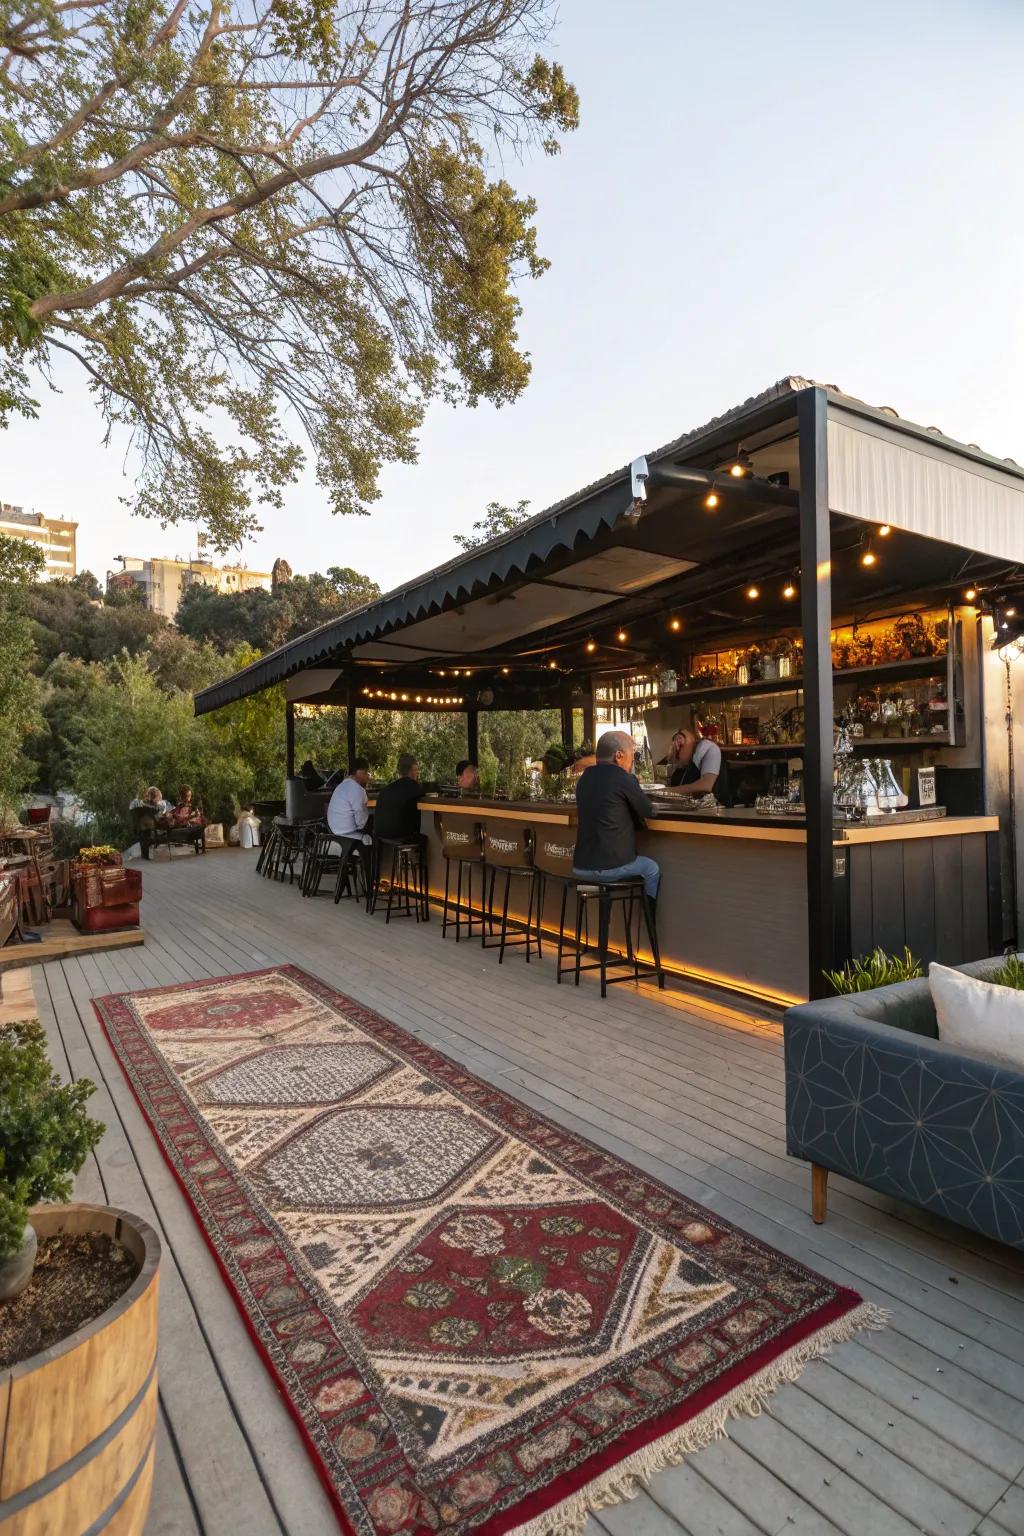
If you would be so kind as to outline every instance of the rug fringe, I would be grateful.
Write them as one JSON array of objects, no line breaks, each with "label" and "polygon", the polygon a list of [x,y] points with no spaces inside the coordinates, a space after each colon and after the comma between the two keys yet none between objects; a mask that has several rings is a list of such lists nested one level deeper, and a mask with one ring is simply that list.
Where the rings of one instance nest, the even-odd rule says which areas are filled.
[{"label": "rug fringe", "polygon": [[864,1329],[879,1331],[887,1326],[891,1313],[872,1303],[864,1303],[796,1345],[703,1412],[623,1460],[552,1509],[514,1528],[513,1536],[580,1536],[590,1514],[632,1499],[645,1488],[656,1473],[677,1464],[727,1433],[728,1420],[742,1415],[755,1417],[770,1407],[770,1398],[780,1385],[795,1382],[807,1364],[828,1354],[834,1345],[845,1342]]}]

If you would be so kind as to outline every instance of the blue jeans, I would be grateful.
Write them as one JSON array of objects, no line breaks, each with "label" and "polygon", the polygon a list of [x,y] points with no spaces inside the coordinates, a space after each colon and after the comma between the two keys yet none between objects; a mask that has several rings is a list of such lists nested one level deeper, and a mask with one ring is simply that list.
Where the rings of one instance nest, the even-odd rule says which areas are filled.
[{"label": "blue jeans", "polygon": [[618,867],[599,871],[574,868],[573,874],[586,880],[601,883],[637,878],[643,878],[645,895],[653,900],[657,897],[660,881],[660,868],[653,859],[643,856],[638,856],[631,862]]}]

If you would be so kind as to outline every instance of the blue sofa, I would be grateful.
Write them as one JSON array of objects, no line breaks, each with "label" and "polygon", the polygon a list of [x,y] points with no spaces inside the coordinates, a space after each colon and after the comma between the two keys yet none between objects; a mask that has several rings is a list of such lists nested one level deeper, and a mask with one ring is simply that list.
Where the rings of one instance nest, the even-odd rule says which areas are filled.
[{"label": "blue sofa", "polygon": [[[945,1217],[1016,1248],[1024,1249],[1024,1073],[939,1041],[927,980],[922,979],[791,1007],[784,1016],[787,1152],[812,1163],[812,1216],[819,1222],[825,1219],[827,1172],[833,1171]],[[988,979],[1001,962],[1001,957],[959,966],[965,974]]]}]

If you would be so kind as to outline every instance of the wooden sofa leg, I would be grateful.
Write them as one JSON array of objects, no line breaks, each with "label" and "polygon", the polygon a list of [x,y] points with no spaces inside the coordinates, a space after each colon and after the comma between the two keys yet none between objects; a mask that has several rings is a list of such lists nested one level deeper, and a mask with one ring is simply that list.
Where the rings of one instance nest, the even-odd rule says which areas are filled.
[{"label": "wooden sofa leg", "polygon": [[820,1165],[811,1164],[812,1191],[812,1218],[815,1224],[823,1224],[826,1218],[828,1169]]}]

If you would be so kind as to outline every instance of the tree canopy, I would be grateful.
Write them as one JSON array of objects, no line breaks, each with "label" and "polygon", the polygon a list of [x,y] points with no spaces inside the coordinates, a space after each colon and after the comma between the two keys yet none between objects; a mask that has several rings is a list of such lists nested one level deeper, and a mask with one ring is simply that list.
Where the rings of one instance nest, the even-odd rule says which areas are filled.
[{"label": "tree canopy", "polygon": [[57,359],[69,355],[84,369],[108,429],[127,427],[140,465],[133,508],[164,523],[199,520],[222,551],[259,526],[253,502],[276,505],[309,456],[334,513],[366,511],[383,463],[414,459],[416,433],[428,400],[510,402],[528,383],[529,362],[519,343],[517,283],[546,269],[536,243],[535,203],[489,169],[539,143],[550,152],[578,120],[578,96],[560,67],[541,56],[553,22],[553,0],[185,0],[8,0],[0,32],[0,421],[39,410],[31,392],[34,368],[51,377]]},{"label": "tree canopy", "polygon": [[237,593],[221,593],[198,582],[184,589],[176,617],[177,628],[184,634],[201,641],[209,641],[223,650],[245,642],[263,653],[378,598],[380,586],[352,568],[330,567],[325,574],[298,575],[275,583],[272,592],[258,589]]},{"label": "tree canopy", "polygon": [[43,570],[43,554],[26,541],[0,535],[0,813],[10,813],[23,786],[32,777],[33,767],[24,750],[25,738],[40,725],[38,682],[31,669],[33,654],[32,627],[24,611],[34,582]]},{"label": "tree canopy", "polygon": [[475,548],[513,530],[528,519],[529,500],[520,500],[514,507],[504,505],[494,500],[488,504],[483,518],[473,523],[471,533],[454,535],[455,542],[465,551]]}]

